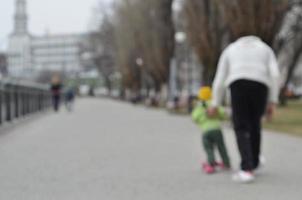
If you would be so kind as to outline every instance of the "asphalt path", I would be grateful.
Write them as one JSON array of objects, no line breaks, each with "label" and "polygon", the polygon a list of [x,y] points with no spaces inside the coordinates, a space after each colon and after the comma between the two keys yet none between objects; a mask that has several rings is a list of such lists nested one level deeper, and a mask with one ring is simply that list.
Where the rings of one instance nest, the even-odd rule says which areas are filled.
[{"label": "asphalt path", "polygon": [[[201,136],[200,132],[187,116],[176,116],[158,109],[152,109],[109,100],[95,99],[82,99],[77,102],[74,112],[69,113],[63,108],[60,113],[48,113],[8,131],[3,131],[0,135],[0,199],[7,200],[198,200],[220,200],[224,199],[237,200],[300,200],[302,195],[302,139],[293,137],[283,134],[264,132],[263,152],[267,161],[265,166],[253,184],[245,185],[238,184],[231,181],[231,172],[223,172],[209,176],[202,173],[200,169],[200,160],[204,159],[200,144]],[[238,167],[238,153],[233,132],[226,125],[224,133],[234,170]]]}]

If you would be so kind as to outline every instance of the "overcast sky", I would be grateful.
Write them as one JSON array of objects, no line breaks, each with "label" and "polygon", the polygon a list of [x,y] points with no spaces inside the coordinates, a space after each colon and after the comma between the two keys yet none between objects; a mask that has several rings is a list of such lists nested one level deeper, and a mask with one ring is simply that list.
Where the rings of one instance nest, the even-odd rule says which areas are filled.
[{"label": "overcast sky", "polygon": [[[38,34],[36,35],[44,34],[48,31],[50,33],[65,33],[82,32],[87,30],[92,19],[92,14],[95,7],[100,3],[104,4],[108,4],[113,0],[27,0],[27,7],[29,19],[29,29],[32,34]],[[0,7],[0,50],[2,50],[5,46],[7,36],[12,32],[13,28],[13,22],[14,8],[15,0],[1,0]]]}]

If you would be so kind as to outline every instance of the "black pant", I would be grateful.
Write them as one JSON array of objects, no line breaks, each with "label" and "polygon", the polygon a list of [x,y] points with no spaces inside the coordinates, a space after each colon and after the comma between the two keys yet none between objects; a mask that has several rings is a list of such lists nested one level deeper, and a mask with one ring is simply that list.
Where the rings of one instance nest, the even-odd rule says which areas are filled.
[{"label": "black pant", "polygon": [[217,146],[217,148],[223,162],[226,167],[230,167],[230,160],[227,151],[226,146],[224,140],[222,131],[219,129],[216,130],[212,130],[204,133],[203,132],[202,139],[203,146],[207,154],[208,160],[208,164],[212,165],[213,166],[217,163],[215,158],[215,154],[214,151]]},{"label": "black pant", "polygon": [[53,107],[55,111],[59,111],[60,103],[60,96],[58,95],[53,95],[53,99],[52,97],[53,101]]},{"label": "black pant", "polygon": [[241,169],[247,171],[253,170],[258,167],[259,163],[259,159],[261,144],[261,119],[264,113],[266,108],[268,92],[268,88],[263,84],[254,81],[244,80],[239,80],[230,85],[231,91],[232,105],[233,115],[233,119],[234,127],[237,139],[238,146],[240,153],[242,161],[241,162]]}]

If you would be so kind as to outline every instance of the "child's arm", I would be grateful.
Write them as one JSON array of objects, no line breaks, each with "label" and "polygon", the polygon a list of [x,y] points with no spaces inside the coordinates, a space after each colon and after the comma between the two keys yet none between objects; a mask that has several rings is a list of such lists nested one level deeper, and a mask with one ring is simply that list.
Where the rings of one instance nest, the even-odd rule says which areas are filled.
[{"label": "child's arm", "polygon": [[224,108],[223,107],[219,107],[218,110],[218,115],[219,119],[223,120],[226,119],[226,112]]},{"label": "child's arm", "polygon": [[206,116],[205,117],[205,113],[204,110],[200,107],[198,107],[194,109],[192,113],[192,118],[195,123],[199,123],[204,120]]},{"label": "child's arm", "polygon": [[200,110],[199,112],[200,108],[196,107],[193,111],[191,116],[194,122],[197,123],[200,115]]}]

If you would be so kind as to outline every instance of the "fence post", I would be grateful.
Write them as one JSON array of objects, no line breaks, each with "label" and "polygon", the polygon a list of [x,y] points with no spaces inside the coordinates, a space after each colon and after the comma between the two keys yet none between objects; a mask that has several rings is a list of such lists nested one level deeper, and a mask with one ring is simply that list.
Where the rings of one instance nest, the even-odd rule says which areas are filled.
[{"label": "fence post", "polygon": [[25,116],[26,112],[25,99],[26,98],[25,95],[25,88],[23,85],[21,89],[22,90],[21,94],[21,98],[22,110],[21,112],[22,116]]},{"label": "fence post", "polygon": [[39,108],[38,106],[40,112],[41,111],[43,110],[42,102],[43,100],[43,93],[42,89],[39,89],[39,98],[38,103],[39,101]]},{"label": "fence post", "polygon": [[26,100],[27,104],[27,114],[30,114],[31,112],[31,105],[30,107],[31,100],[30,102],[31,98],[30,99],[31,95],[31,92],[29,88],[26,89],[27,96]]},{"label": "fence post", "polygon": [[16,85],[14,87],[15,92],[14,90],[14,95],[15,97],[14,96],[15,103],[15,107],[14,105],[15,111],[15,118],[19,118],[19,112],[20,108],[19,103],[19,87],[20,86]]},{"label": "fence post", "polygon": [[11,115],[11,97],[10,84],[7,83],[5,86],[4,91],[5,89],[5,94],[6,110],[6,121],[10,121],[12,120]]},{"label": "fence post", "polygon": [[0,83],[0,126],[3,122],[3,85],[4,84]]}]

